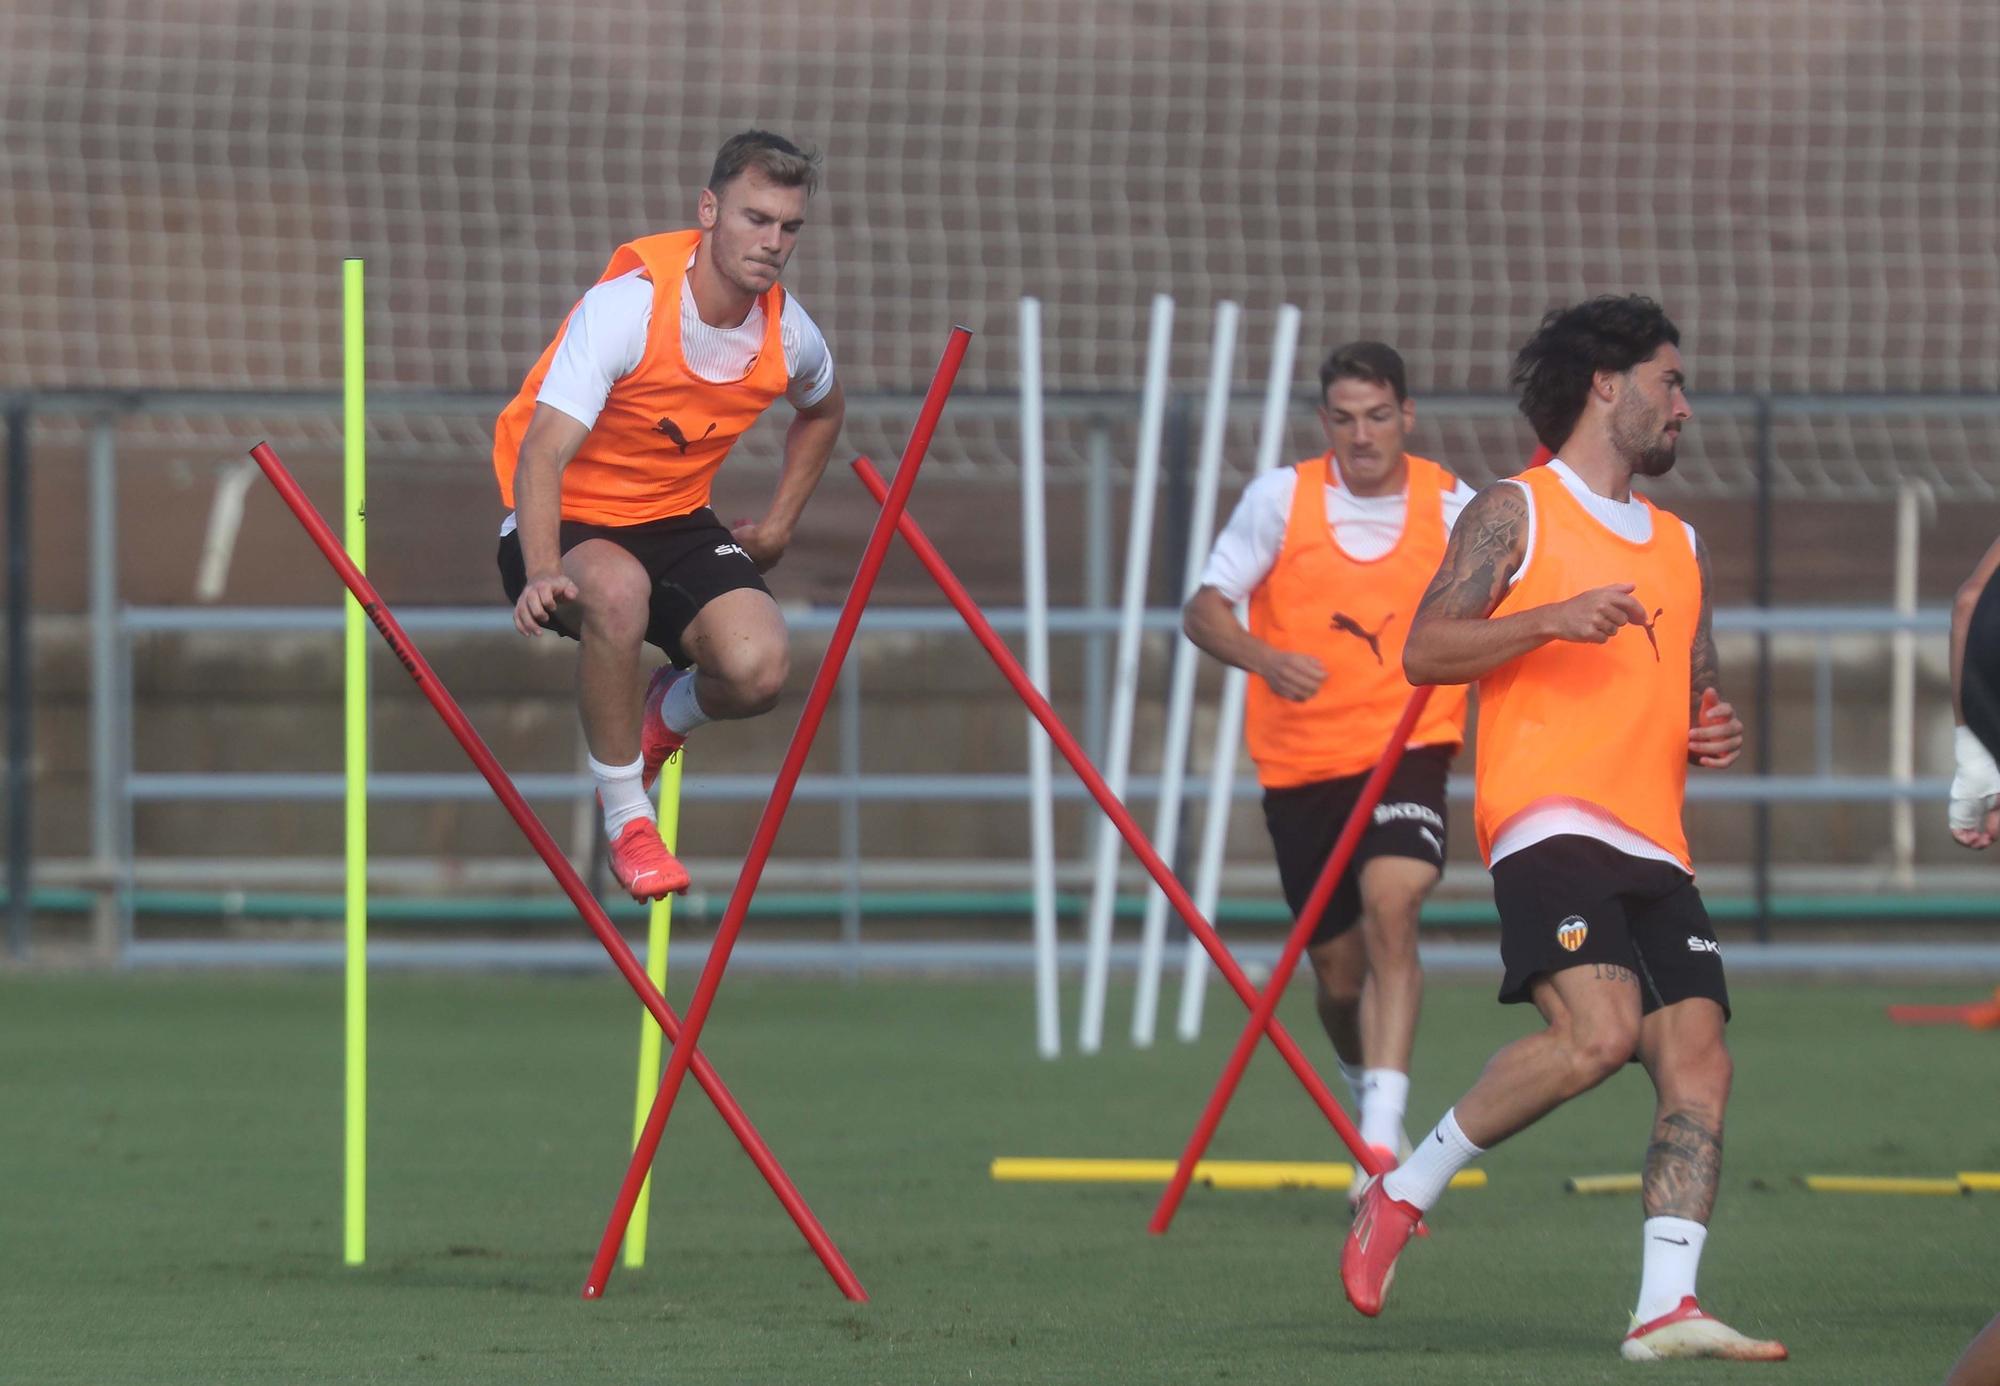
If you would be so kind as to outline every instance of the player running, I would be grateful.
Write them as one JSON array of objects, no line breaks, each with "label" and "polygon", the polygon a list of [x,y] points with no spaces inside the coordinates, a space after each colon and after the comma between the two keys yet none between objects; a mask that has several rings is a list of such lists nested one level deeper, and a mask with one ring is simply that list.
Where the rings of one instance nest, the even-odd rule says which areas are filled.
[{"label": "player running", "polygon": [[[819,178],[820,158],[769,132],[751,130],[725,141],[697,203],[698,228],[646,236],[619,247],[495,424],[494,465],[509,513],[501,528],[498,563],[517,629],[533,637],[545,627],[580,641],[578,705],[617,881],[639,901],[687,889],[689,874],[660,841],[646,789],[689,733],[710,720],[754,717],[774,707],[789,670],[785,623],[761,575],[780,561],[841,429],[845,404],[823,336],[802,307],[779,286]],[[762,519],[725,528],[709,507],[711,480],[737,440],[781,395],[795,408],[776,491]],[[641,652],[647,642],[668,655],[641,695]]]},{"label": "player running", "polygon": [[1379,1313],[1401,1249],[1457,1170],[1637,1058],[1653,1081],[1658,1101],[1643,1173],[1643,1268],[1638,1303],[1620,1353],[1629,1361],[1700,1357],[1766,1362],[1787,1356],[1781,1343],[1750,1339],[1701,1311],[1694,1280],[1718,1189],[1724,1113],[1733,1071],[1723,1035],[1729,1009],[1720,948],[1695,885],[1681,818],[1688,763],[1726,768],[1742,747],[1742,725],[1719,695],[1707,552],[1691,528],[1631,492],[1632,477],[1667,473],[1690,413],[1676,327],[1651,299],[1604,297],[1549,314],[1515,361],[1523,412],[1557,459],[1483,491],[1463,515],[1405,646],[1405,667],[1413,683],[1480,683],[1475,823],[1500,910],[1504,1002],[1533,1001],[1546,1027],[1502,1049],[1410,1157],[1366,1191],[1342,1253],[1341,1272],[1348,1299],[1366,1316]]},{"label": "player running", "polygon": [[[1404,450],[1416,417],[1400,354],[1382,342],[1359,341],[1335,349],[1321,366],[1321,416],[1329,451],[1256,480],[1245,490],[1184,609],[1185,633],[1208,654],[1258,676],[1248,686],[1246,729],[1287,904],[1298,915],[1412,691],[1402,672],[1402,651],[1411,618],[1472,490],[1445,468]],[[1403,1125],[1422,982],[1417,950],[1418,912],[1440,876],[1446,849],[1445,792],[1448,765],[1463,740],[1466,692],[1448,687],[1434,695],[1384,793],[1353,861],[1309,940],[1320,1017],[1359,1109],[1361,1137],[1393,1160],[1409,1148]],[[1233,607],[1249,601],[1247,630]]]}]

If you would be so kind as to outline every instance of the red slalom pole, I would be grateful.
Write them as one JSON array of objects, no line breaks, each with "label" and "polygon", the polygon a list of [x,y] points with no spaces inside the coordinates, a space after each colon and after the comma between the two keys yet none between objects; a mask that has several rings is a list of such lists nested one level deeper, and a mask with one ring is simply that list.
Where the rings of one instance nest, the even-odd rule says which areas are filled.
[{"label": "red slalom pole", "polygon": [[[911,516],[903,515],[897,529],[992,660],[1116,828],[1246,1007],[1256,1007],[1260,996],[1169,866],[1162,860],[1122,802],[1110,790],[1077,741],[1027,675],[954,573]],[[1268,1026],[1274,1045],[1344,1143],[1360,1161],[1366,1148],[1353,1124],[1285,1028],[1272,1017]],[[881,476],[863,458],[852,464],[860,480],[880,503],[888,490]]]},{"label": "red slalom pole", "polygon": [[971,339],[968,328],[953,327],[903,456],[888,500],[871,533],[768,801],[756,826],[746,858],[716,934],[640,1138],[634,1150],[582,1293],[586,1299],[599,1298],[607,1283],[632,1212],[653,1160],[755,891],[892,538],[895,518],[901,515]]},{"label": "red slalom pole", "polygon": [[[1406,745],[1433,690],[1428,685],[1414,689],[1389,739],[1382,756],[1363,785],[1341,833],[1287,939],[1286,945],[1201,1115],[1148,1227],[1154,1235],[1166,1233],[1190,1182],[1197,1161],[1205,1151],[1292,976],[1305,946],[1349,865],[1391,775],[1403,757]],[[1369,1174],[1380,1175],[1393,1165],[1364,1145],[1352,1151]]]},{"label": "red slalom pole", "polygon": [[[258,445],[250,454],[265,474],[487,782],[622,975],[671,1041],[682,1033],[681,1022],[525,800],[367,577],[354,565],[327,524],[268,443]],[[840,1289],[851,1301],[867,1298],[850,1267],[765,1143],[705,1057],[694,1058],[696,1078]]]}]

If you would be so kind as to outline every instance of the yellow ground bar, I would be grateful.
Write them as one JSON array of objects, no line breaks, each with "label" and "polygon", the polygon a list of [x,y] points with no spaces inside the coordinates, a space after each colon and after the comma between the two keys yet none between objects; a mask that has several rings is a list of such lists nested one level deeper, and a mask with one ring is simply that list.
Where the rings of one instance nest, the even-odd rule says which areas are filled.
[{"label": "yellow ground bar", "polygon": [[[1064,1182],[1165,1183],[1171,1178],[1177,1162],[1163,1159],[1084,1159],[1001,1157],[991,1161],[991,1178],[1001,1181]],[[1194,1180],[1218,1189],[1263,1189],[1302,1188],[1343,1190],[1349,1187],[1355,1176],[1354,1166],[1344,1163],[1205,1160],[1196,1162]],[[1479,1188],[1487,1186],[1484,1170],[1466,1170],[1452,1177],[1452,1188]]]},{"label": "yellow ground bar", "polygon": [[1565,1191],[1581,1194],[1626,1194],[1642,1192],[1642,1178],[1638,1173],[1628,1174],[1611,1174],[1573,1177],[1565,1180]]},{"label": "yellow ground bar", "polygon": [[1814,1192],[1938,1196],[1955,1196],[1969,1191],[1969,1186],[1958,1178],[1922,1178],[1808,1175],[1803,1179],[1807,1189]]},{"label": "yellow ground bar", "polygon": [[2000,1171],[1965,1171],[1958,1174],[1957,1178],[1968,1191],[1985,1192],[2000,1192]]}]

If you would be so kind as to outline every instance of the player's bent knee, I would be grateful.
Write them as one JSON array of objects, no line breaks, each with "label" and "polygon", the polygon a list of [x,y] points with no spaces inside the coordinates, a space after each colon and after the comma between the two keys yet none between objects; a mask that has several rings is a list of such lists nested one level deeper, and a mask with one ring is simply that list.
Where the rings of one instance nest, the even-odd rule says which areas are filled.
[{"label": "player's bent knee", "polygon": [[773,709],[779,701],[789,674],[789,656],[782,642],[759,643],[715,650],[700,666],[705,676],[717,684],[728,709],[727,715],[740,718],[760,715]]},{"label": "player's bent knee", "polygon": [[742,684],[745,701],[761,712],[769,711],[779,703],[789,674],[789,660],[787,652],[781,648],[757,663]]},{"label": "player's bent knee", "polygon": [[1638,1037],[1637,1024],[1628,1025],[1608,1021],[1573,1034],[1569,1046],[1573,1075],[1581,1091],[1599,1084],[1621,1069],[1635,1054]]},{"label": "player's bent knee", "polygon": [[737,714],[741,716],[756,716],[771,711],[779,703],[788,673],[788,662],[781,656],[773,660],[746,661],[721,675]]},{"label": "player's bent knee", "polygon": [[1341,1011],[1359,1010],[1365,976],[1361,969],[1340,958],[1322,959],[1314,958],[1314,967],[1317,1001],[1322,1010],[1330,1008]]},{"label": "player's bent knee", "polygon": [[579,584],[579,594],[573,605],[578,611],[585,634],[613,640],[637,642],[643,639],[650,618],[649,593],[643,581],[635,585],[617,578],[608,578]]},{"label": "player's bent knee", "polygon": [[1343,1013],[1358,1011],[1361,1003],[1362,988],[1343,979],[1339,985],[1330,986],[1322,979],[1318,994],[1321,1007]]},{"label": "player's bent knee", "polygon": [[1358,1006],[1368,969],[1367,954],[1357,946],[1359,938],[1349,932],[1315,947],[1309,952],[1320,999],[1338,1004]]}]

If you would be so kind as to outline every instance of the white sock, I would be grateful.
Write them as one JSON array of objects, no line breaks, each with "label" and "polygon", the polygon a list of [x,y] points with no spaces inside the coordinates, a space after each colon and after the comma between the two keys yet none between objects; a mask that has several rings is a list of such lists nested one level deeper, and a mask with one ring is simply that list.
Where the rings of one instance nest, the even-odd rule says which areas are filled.
[{"label": "white sock", "polygon": [[1453,1175],[1485,1152],[1467,1138],[1457,1123],[1454,1110],[1448,1110],[1430,1134],[1418,1144],[1410,1157],[1384,1177],[1383,1186],[1386,1193],[1423,1211],[1430,1209],[1445,1190]]},{"label": "white sock", "polygon": [[660,710],[661,721],[668,730],[683,736],[712,720],[700,705],[695,690],[697,679],[691,672],[675,679],[669,686],[661,701]]},{"label": "white sock", "polygon": [[1361,1098],[1360,1134],[1366,1143],[1386,1148],[1399,1157],[1404,1139],[1403,1123],[1407,1102],[1410,1080],[1406,1073],[1386,1068],[1370,1068],[1365,1075],[1367,1087]]},{"label": "white sock", "polygon": [[588,757],[589,768],[596,781],[607,836],[615,839],[620,831],[635,818],[644,817],[650,819],[654,816],[654,810],[641,785],[643,757],[635,759],[628,765],[609,765]]},{"label": "white sock", "polygon": [[1661,1216],[1646,1219],[1643,1225],[1643,1270],[1636,1315],[1641,1323],[1647,1323],[1677,1308],[1684,1297],[1695,1295],[1696,1274],[1706,1235],[1705,1225],[1687,1219]]},{"label": "white sock", "polygon": [[1336,1055],[1336,1062],[1352,1096],[1354,1109],[1358,1112],[1365,1111],[1369,1072],[1360,1063],[1352,1063]]}]

